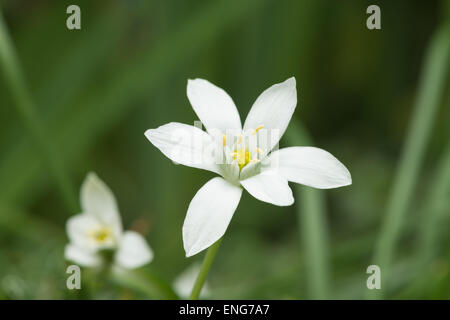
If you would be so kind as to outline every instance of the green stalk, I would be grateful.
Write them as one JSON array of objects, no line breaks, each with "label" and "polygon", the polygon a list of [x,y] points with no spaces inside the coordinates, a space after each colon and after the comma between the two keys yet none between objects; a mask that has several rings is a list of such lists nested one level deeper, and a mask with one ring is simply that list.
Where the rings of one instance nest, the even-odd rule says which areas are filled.
[{"label": "green stalk", "polygon": [[[427,52],[422,72],[418,95],[415,106],[413,116],[400,162],[394,179],[393,188],[387,206],[379,237],[376,244],[374,257],[372,263],[380,266],[382,274],[382,290],[386,290],[389,280],[389,270],[396,243],[400,235],[408,205],[413,193],[414,187],[417,182],[420,168],[424,157],[424,153],[431,131],[435,114],[444,90],[445,81],[448,71],[448,64],[450,49],[450,30],[448,25],[439,29],[433,37]],[[381,290],[370,290],[368,297],[381,298],[383,294]]]},{"label": "green stalk", "polygon": [[191,300],[196,300],[198,299],[204,284],[207,276],[219,247],[222,239],[217,240],[208,250],[206,254],[199,273],[195,282],[189,298]]},{"label": "green stalk", "polygon": [[11,92],[18,112],[42,153],[48,166],[60,188],[60,190],[69,210],[75,212],[77,209],[77,203],[73,189],[69,178],[58,159],[55,150],[51,144],[49,139],[47,138],[31,97],[26,86],[19,63],[6,27],[1,10],[0,11],[0,64],[3,70],[4,76]]},{"label": "green stalk", "polygon": [[[308,298],[315,299],[325,299],[330,298],[329,291],[329,284],[330,282],[329,269],[327,232],[326,215],[326,211],[324,195],[322,191],[299,185],[294,185],[297,201],[297,210],[299,231],[302,246],[305,253],[304,257],[307,274],[305,278],[307,282]],[[311,145],[311,140],[306,132],[295,119],[292,119],[286,135],[290,145]]]},{"label": "green stalk", "polygon": [[450,190],[450,142],[447,146],[445,151],[435,172],[433,182],[429,189],[429,193],[426,204],[422,212],[423,216],[423,223],[420,224],[419,233],[419,262],[421,269],[429,263],[435,254],[437,245],[437,238],[443,234],[436,231],[439,229],[439,224],[446,212],[447,202],[447,196]]},{"label": "green stalk", "polygon": [[445,233],[448,228],[445,223],[445,214],[448,213],[448,194],[450,191],[450,142],[446,148],[433,175],[433,179],[429,188],[424,205],[421,210],[422,219],[418,231],[417,256],[416,269],[420,272],[421,276],[415,278],[401,294],[408,296],[419,293],[423,295],[425,291],[436,278],[436,274],[433,271],[433,259],[436,255],[440,239]]}]

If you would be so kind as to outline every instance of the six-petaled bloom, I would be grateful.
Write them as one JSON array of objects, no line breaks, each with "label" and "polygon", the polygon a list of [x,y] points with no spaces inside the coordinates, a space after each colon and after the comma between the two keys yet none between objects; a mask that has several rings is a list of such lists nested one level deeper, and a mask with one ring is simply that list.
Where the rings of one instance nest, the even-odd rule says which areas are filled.
[{"label": "six-petaled bloom", "polygon": [[89,173],[82,185],[80,197],[82,212],[70,218],[67,222],[66,229],[70,241],[65,250],[65,258],[74,262],[82,266],[93,267],[102,265],[105,261],[103,253],[107,251],[113,251],[113,261],[114,265],[128,269],[136,268],[150,262],[153,257],[153,252],[146,242],[143,236],[136,232],[132,231],[123,231],[121,219],[114,195],[104,182],[99,179],[94,173]]},{"label": "six-petaled bloom", "polygon": [[291,147],[278,150],[278,142],[287,128],[297,103],[296,80],[292,77],[265,90],[255,101],[242,127],[240,117],[234,102],[225,91],[203,79],[188,80],[187,96],[195,112],[205,127],[207,132],[197,127],[173,122],[145,132],[146,138],[165,155],[176,163],[211,171],[221,175],[210,180],[196,193],[189,206],[183,227],[183,239],[186,256],[192,256],[210,246],[223,236],[236,209],[240,200],[243,188],[259,200],[280,206],[287,206],[293,204],[294,200],[288,181],[294,182],[321,189],[335,188],[352,184],[351,176],[346,167],[327,151],[312,147]]}]

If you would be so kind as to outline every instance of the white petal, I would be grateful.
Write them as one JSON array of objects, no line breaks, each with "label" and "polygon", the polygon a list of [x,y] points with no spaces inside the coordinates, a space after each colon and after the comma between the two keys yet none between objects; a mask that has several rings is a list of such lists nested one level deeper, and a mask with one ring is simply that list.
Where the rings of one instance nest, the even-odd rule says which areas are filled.
[{"label": "white petal", "polygon": [[228,181],[238,183],[240,171],[238,163],[236,160],[232,160],[230,164],[226,163],[219,166],[220,168],[220,174]]},{"label": "white petal", "polygon": [[109,188],[96,174],[91,172],[87,176],[82,185],[81,190],[81,206],[84,213],[93,215],[103,224],[113,228],[114,234],[117,236],[121,232],[122,228],[121,220],[116,201],[115,196]]},{"label": "white petal", "polygon": [[260,173],[261,169],[261,161],[257,161],[257,162],[250,163],[243,167],[240,173],[239,179],[244,180],[256,175]]},{"label": "white petal", "polygon": [[218,130],[222,133],[224,133],[228,130],[242,130],[239,114],[233,101],[229,95],[222,89],[203,79],[195,79],[193,80],[188,80],[187,91],[188,98],[195,112],[209,133],[212,134],[212,130]]},{"label": "white petal", "polygon": [[270,141],[266,142],[264,141],[263,149],[271,150],[278,142],[281,137],[284,133],[289,123],[296,106],[297,102],[296,82],[294,76],[285,81],[274,85],[264,91],[255,101],[246,119],[244,126],[244,131],[253,130],[262,126],[262,130],[258,131],[258,135],[265,134]]},{"label": "white petal", "polygon": [[352,181],[350,173],[347,169],[341,162],[328,152],[322,149],[311,147],[291,147],[278,150],[272,153],[268,159],[271,164],[271,170],[275,170],[280,174],[290,181],[321,189],[335,188],[350,185]]},{"label": "white petal", "polygon": [[216,177],[207,182],[196,194],[190,203],[183,227],[183,239],[185,251],[187,257],[194,255],[210,246],[223,236],[238,205],[242,192],[242,188],[232,184],[220,177]]},{"label": "white petal", "polygon": [[212,171],[218,173],[218,168],[215,163],[214,152],[214,139],[204,131],[196,127],[184,124],[172,122],[159,127],[156,129],[150,129],[145,132],[147,139],[160,150],[163,154],[174,162],[188,166]]},{"label": "white petal", "polygon": [[253,196],[257,199],[266,202],[279,206],[288,206],[294,204],[294,199],[290,188],[286,179],[279,175],[275,173],[270,171],[266,171],[250,178],[245,180],[241,181],[242,186]]},{"label": "white petal", "polygon": [[136,232],[132,231],[125,231],[120,241],[118,249],[115,255],[115,263],[124,268],[130,269],[139,267],[150,262],[153,258],[153,253],[151,249],[142,235]]},{"label": "white petal", "polygon": [[85,248],[92,250],[98,249],[94,242],[90,239],[89,235],[90,231],[101,228],[101,224],[96,218],[96,217],[90,214],[78,214],[68,219],[66,226],[66,231],[70,241],[72,243],[78,247]]},{"label": "white petal", "polygon": [[72,261],[81,266],[88,267],[93,267],[101,265],[102,263],[101,257],[94,251],[87,250],[86,248],[82,248],[72,244],[68,244],[65,248],[65,259]]}]

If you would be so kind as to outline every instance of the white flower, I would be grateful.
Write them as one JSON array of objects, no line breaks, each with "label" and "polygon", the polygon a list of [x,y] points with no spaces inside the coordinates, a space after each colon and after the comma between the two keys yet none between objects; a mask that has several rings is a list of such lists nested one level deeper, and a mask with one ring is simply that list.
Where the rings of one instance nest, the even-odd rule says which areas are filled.
[{"label": "white flower", "polygon": [[104,182],[99,179],[94,173],[89,173],[82,185],[80,198],[82,211],[81,213],[72,217],[67,221],[66,228],[70,242],[65,249],[65,258],[74,262],[82,266],[90,267],[99,266],[104,262],[102,258],[101,251],[107,249],[114,251],[114,264],[121,267],[130,269],[138,267],[150,262],[153,257],[153,253],[151,249],[147,244],[143,236],[136,232],[132,231],[123,231],[120,215],[118,209],[114,195]]},{"label": "white flower", "polygon": [[146,137],[165,155],[173,161],[184,165],[212,171],[221,175],[210,180],[199,190],[190,203],[183,227],[183,240],[187,257],[194,255],[208,247],[223,236],[239,203],[243,188],[259,200],[280,206],[287,206],[295,202],[288,181],[294,182],[321,189],[334,188],[351,184],[351,176],[346,167],[327,151],[312,147],[293,147],[275,150],[288,125],[297,104],[296,80],[292,77],[265,90],[255,101],[242,128],[240,118],[234,102],[225,91],[203,79],[188,80],[187,96],[195,112],[205,127],[206,132],[196,127],[173,122],[145,132]]},{"label": "white flower", "polygon": [[[187,268],[180,274],[176,278],[173,284],[173,288],[180,298],[184,299],[188,299],[195,282],[199,274],[202,265],[198,263],[194,263]],[[210,294],[208,283],[205,283],[202,288],[200,294],[200,298],[204,299],[208,297]]]}]

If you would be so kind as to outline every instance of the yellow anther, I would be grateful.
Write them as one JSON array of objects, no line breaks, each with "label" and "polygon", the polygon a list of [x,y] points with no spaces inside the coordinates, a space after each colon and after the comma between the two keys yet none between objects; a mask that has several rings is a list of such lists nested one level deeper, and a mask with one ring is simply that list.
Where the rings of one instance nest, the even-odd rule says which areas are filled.
[{"label": "yellow anther", "polygon": [[242,148],[238,150],[236,150],[231,154],[234,160],[237,160],[240,170],[241,169],[250,162],[250,158],[251,158],[250,152],[245,149],[246,148]]},{"label": "yellow anther", "polygon": [[[231,150],[227,152],[227,156],[230,157],[233,162],[237,162],[240,170],[248,164],[251,163],[256,163],[260,161],[259,156],[257,155],[264,154],[263,150],[257,147],[256,148],[252,147],[251,150],[248,145],[246,140],[248,137],[248,135],[239,134],[237,137],[235,144],[234,151],[230,152]],[[255,134],[264,127],[261,125],[254,130],[254,134]],[[225,146],[226,142],[226,138],[223,134],[223,145]]]},{"label": "yellow anther", "polygon": [[222,142],[223,146],[226,146],[226,139],[227,141],[226,136],[224,133],[222,136]]},{"label": "yellow anther", "polygon": [[255,135],[259,130],[263,128],[263,125],[261,125],[257,127],[252,133],[252,135]]}]

